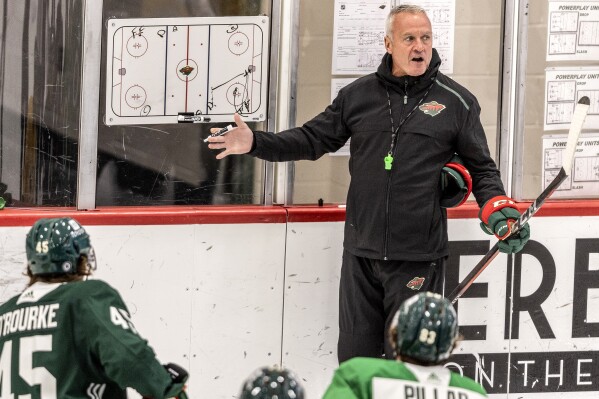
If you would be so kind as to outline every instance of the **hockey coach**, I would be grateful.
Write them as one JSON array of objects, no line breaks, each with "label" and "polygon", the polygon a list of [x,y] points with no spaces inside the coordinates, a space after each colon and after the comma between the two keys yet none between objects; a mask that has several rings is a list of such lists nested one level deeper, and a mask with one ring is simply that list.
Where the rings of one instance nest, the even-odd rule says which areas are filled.
[{"label": "hockey coach", "polygon": [[[218,150],[217,159],[233,154],[246,154],[269,161],[315,160],[340,148],[351,138],[349,167],[351,179],[347,197],[343,255],[340,286],[338,360],[342,362],[357,356],[394,358],[392,349],[385,341],[385,334],[399,305],[417,291],[443,292],[445,263],[448,255],[448,243],[446,207],[456,206],[463,201],[471,189],[479,206],[483,230],[502,238],[510,235],[510,221],[520,217],[514,201],[506,196],[496,165],[490,155],[486,138],[480,119],[480,106],[472,93],[439,71],[441,60],[434,47],[431,23],[423,8],[407,4],[392,8],[386,20],[385,53],[376,72],[360,78],[340,90],[335,100],[321,113],[301,126],[274,134],[267,132],[251,131],[239,115],[235,115],[236,126],[226,134],[208,139],[209,148]],[[499,249],[504,252],[518,252],[529,238],[529,228],[526,224],[516,236],[502,242]],[[456,153],[461,161],[456,162]]]}]

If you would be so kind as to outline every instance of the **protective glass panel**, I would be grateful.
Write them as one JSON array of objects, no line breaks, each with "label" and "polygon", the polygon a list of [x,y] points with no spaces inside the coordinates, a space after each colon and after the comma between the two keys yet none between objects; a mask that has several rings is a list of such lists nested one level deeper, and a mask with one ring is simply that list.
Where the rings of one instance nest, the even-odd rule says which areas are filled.
[{"label": "protective glass panel", "polygon": [[[498,94],[499,86],[502,0],[487,0],[484,7],[480,7],[480,2],[475,0],[456,1],[455,17],[447,16],[444,10],[429,11],[429,17],[450,22],[455,21],[453,72],[450,76],[477,96],[482,109],[481,119],[486,132],[490,150],[495,160],[497,151],[496,144],[497,130]],[[355,78],[359,75],[331,75],[334,52],[332,48],[334,32],[335,4],[343,5],[333,1],[324,3],[316,0],[305,0],[300,3],[298,84],[297,103],[297,126],[302,124],[323,110],[330,104],[335,87],[331,79]],[[334,156],[326,155],[317,161],[303,161],[295,163],[295,180],[293,202],[316,204],[321,197],[325,203],[344,203],[350,178],[348,170],[348,156]],[[440,29],[433,39],[433,47],[447,45],[447,38]],[[381,39],[372,45],[381,47],[381,57],[385,49]],[[374,67],[378,66],[378,57]]]},{"label": "protective glass panel", "polygon": [[591,104],[573,162],[571,174],[552,195],[551,199],[568,198],[599,198],[599,94],[599,68],[597,62],[599,55],[599,39],[598,30],[599,10],[595,10],[597,2],[551,0],[539,2],[530,2],[528,9],[528,32],[525,95],[525,104],[521,108],[524,120],[523,145],[521,156],[522,178],[517,184],[521,199],[534,200],[554,178],[561,168],[563,152],[573,111],[578,100],[583,96],[589,97]]},{"label": "protective glass panel", "polygon": [[9,206],[27,207],[40,206],[75,206],[78,157],[79,115],[83,10],[81,0],[56,0],[51,2],[44,0],[8,0],[0,3],[0,195]]},{"label": "protective glass panel", "polygon": [[[226,157],[222,160],[215,160],[217,152],[209,149],[203,141],[210,133],[209,128],[223,126],[228,123],[182,123],[109,125],[105,124],[106,66],[104,61],[102,69],[100,119],[98,137],[97,206],[123,205],[224,204],[253,204],[262,202],[262,179],[263,162],[247,155]],[[175,18],[271,15],[270,2],[257,0],[253,1],[238,1],[138,0],[134,1],[104,0],[104,20],[131,18]],[[266,121],[247,123],[251,129],[266,130]],[[144,60],[140,54],[138,62],[154,63],[155,59]],[[130,68],[126,73],[134,77],[136,69]],[[106,61],[106,46],[103,46],[102,60]],[[138,96],[131,101],[139,101],[139,90],[131,92]],[[134,35],[139,38],[139,28]],[[104,31],[104,43],[108,40]],[[131,48],[134,53],[139,49]]]}]

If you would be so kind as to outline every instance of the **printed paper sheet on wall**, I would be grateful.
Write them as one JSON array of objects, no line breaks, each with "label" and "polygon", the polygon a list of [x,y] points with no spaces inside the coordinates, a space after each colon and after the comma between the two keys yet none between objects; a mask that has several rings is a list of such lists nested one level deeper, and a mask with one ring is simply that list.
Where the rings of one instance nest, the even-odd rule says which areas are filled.
[{"label": "printed paper sheet on wall", "polygon": [[548,131],[555,130],[568,130],[569,128],[575,106],[581,97],[586,96],[590,98],[590,108],[584,126],[585,129],[599,129],[599,67],[580,67],[578,68],[548,68],[546,71],[544,130]]},{"label": "printed paper sheet on wall", "polygon": [[595,60],[599,59],[599,1],[558,1],[550,0],[548,11],[548,20],[547,61],[572,61]]},{"label": "printed paper sheet on wall", "polygon": [[[385,51],[384,43],[386,18],[391,7],[402,4],[400,0],[335,0],[333,44],[332,74],[358,75],[375,72]],[[442,60],[440,71],[447,74],[453,73],[454,37],[455,25],[455,0],[411,0],[410,4],[419,5],[425,9],[431,21],[433,32],[433,45],[437,50]]]},{"label": "printed paper sheet on wall", "polygon": [[[579,139],[571,173],[568,177],[553,194],[552,198],[595,198],[599,192],[599,133],[583,133]],[[547,187],[557,174],[562,166],[562,154],[565,148],[567,140],[567,134],[562,134],[558,135],[547,135],[543,137],[543,163],[542,167],[543,175],[543,190]]]}]

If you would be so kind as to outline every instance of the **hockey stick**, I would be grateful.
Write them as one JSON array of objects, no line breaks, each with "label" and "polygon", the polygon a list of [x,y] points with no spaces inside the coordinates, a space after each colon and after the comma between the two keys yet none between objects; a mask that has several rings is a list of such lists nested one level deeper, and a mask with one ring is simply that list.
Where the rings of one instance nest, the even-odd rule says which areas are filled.
[{"label": "hockey stick", "polygon": [[[573,159],[575,154],[577,144],[590,104],[589,97],[583,96],[579,101],[574,111],[567,139],[566,147],[563,153],[563,159],[562,166],[559,172],[552,181],[532,204],[521,215],[511,226],[512,234],[507,239],[517,234],[521,228],[525,225],[540,208],[545,201],[571,173]],[[464,279],[447,297],[453,304],[463,295],[470,286],[499,253],[499,242],[497,242],[485,255],[482,259]]]}]

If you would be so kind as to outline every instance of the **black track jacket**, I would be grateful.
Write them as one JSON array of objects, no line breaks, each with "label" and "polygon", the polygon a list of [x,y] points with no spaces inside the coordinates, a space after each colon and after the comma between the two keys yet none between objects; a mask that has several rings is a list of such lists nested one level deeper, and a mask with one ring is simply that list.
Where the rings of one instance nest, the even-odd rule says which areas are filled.
[{"label": "black track jacket", "polygon": [[[374,259],[425,261],[437,259],[448,254],[447,222],[446,210],[440,207],[440,173],[455,152],[459,154],[472,175],[473,191],[479,206],[492,197],[505,194],[496,165],[490,156],[485,134],[479,118],[480,107],[474,95],[438,70],[441,62],[437,51],[433,50],[432,60],[426,73],[418,77],[394,77],[391,73],[391,56],[386,53],[377,71],[358,79],[341,90],[335,100],[321,113],[301,126],[275,134],[254,132],[254,148],[249,154],[267,161],[314,160],[329,152],[337,151],[351,137],[349,167],[351,178],[346,205],[344,248],[354,255]],[[391,107],[394,129],[399,129],[392,152],[394,158],[391,170],[386,170],[384,160],[390,151],[392,140]]]}]

